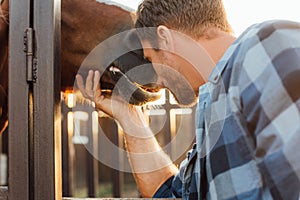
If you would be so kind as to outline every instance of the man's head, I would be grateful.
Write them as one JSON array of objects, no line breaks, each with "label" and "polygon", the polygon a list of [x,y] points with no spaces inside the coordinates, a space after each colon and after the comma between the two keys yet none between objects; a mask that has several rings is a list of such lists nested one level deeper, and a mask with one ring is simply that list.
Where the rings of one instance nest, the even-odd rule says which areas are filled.
[{"label": "man's head", "polygon": [[[140,5],[137,12],[137,18],[135,26],[137,29],[143,45],[145,57],[152,61],[158,76],[162,77],[162,85],[170,90],[177,98],[179,104],[186,105],[192,104],[196,98],[199,86],[203,84],[207,79],[207,72],[214,67],[214,63],[209,55],[199,43],[200,40],[213,40],[221,35],[220,33],[228,34],[232,32],[231,28],[227,20],[225,10],[221,0],[144,0]],[[209,66],[202,63],[209,63]]]},{"label": "man's head", "polygon": [[227,20],[226,14],[222,0],[144,0],[139,6],[137,12],[136,28],[151,27],[159,27],[161,24],[173,30],[175,30],[188,35],[196,40],[206,35],[208,28],[217,28],[225,32],[231,33],[232,29]]}]

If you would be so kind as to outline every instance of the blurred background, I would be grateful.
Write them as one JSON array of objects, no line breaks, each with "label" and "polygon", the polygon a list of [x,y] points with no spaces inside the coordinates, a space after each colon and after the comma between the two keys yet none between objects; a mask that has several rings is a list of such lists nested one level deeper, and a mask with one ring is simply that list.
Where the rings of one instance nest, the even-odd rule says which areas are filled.
[{"label": "blurred background", "polygon": [[[76,94],[62,94],[62,139],[63,147],[62,151],[63,155],[63,196],[68,197],[72,196],[77,197],[140,197],[140,195],[132,174],[125,150],[122,130],[113,119],[107,117],[102,113],[97,113],[93,107],[82,103],[77,98]],[[171,93],[166,90],[161,90],[162,98],[143,107],[144,112],[149,124],[159,143],[170,156],[176,165],[179,165],[194,142],[195,134],[194,122],[195,108],[180,108],[176,103]]]},{"label": "blurred background", "polygon": [[[129,164],[125,154],[108,147],[104,141],[109,141],[115,146],[124,151],[124,141],[122,135],[122,131],[114,121],[107,117],[96,112],[92,106],[87,109],[85,105],[78,101],[75,94],[62,94],[62,138],[63,148],[62,152],[63,162],[63,196],[74,197],[139,197],[140,195],[132,174],[128,168]],[[180,108],[175,102],[171,94],[167,90],[162,90],[162,99],[143,108],[151,127],[154,131],[159,142],[165,149],[177,165],[185,158],[186,151],[190,148],[194,140],[194,120],[195,108]],[[236,36],[238,36],[249,26],[266,20],[277,19],[286,19],[300,22],[299,6],[300,0],[224,0],[226,10],[230,21]],[[7,185],[7,132],[0,136],[0,186]],[[141,0],[117,0],[111,1],[107,0],[108,3],[115,3],[129,9],[135,10]],[[109,165],[114,162],[114,166]]]}]

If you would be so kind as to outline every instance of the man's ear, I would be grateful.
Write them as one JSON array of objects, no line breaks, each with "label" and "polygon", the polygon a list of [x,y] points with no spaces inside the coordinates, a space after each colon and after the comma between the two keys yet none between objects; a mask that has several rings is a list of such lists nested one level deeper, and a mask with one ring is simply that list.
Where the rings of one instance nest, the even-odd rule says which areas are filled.
[{"label": "man's ear", "polygon": [[159,47],[164,50],[173,51],[174,49],[173,37],[172,32],[170,29],[163,25],[159,25],[157,29],[158,41]]}]

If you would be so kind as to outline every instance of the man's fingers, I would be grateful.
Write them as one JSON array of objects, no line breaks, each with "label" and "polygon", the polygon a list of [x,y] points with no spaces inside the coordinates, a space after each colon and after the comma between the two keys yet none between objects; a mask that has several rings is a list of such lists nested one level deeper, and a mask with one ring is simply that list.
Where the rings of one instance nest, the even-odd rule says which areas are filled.
[{"label": "man's fingers", "polygon": [[93,91],[96,92],[98,90],[100,90],[100,72],[99,71],[95,71],[94,76],[94,82]]},{"label": "man's fingers", "polygon": [[85,90],[87,95],[88,94],[91,98],[93,95],[93,91],[92,89],[93,83],[92,79],[93,81],[94,72],[91,70],[90,70],[86,79],[86,85]]},{"label": "man's fingers", "polygon": [[81,75],[76,75],[76,79],[77,85],[79,89],[83,96],[86,96],[85,91],[83,79]]},{"label": "man's fingers", "polygon": [[82,76],[78,74],[77,76],[76,74],[76,80],[78,88],[84,97],[94,102],[95,102],[96,108],[101,110],[107,114],[113,117],[113,113],[114,109],[117,113],[120,109],[118,108],[123,108],[126,103],[121,97],[116,97],[106,98],[103,94],[102,96],[100,80],[101,76],[99,71],[95,71],[89,70],[87,78],[86,76],[85,83]]},{"label": "man's fingers", "polygon": [[99,71],[95,71],[94,76],[94,84],[93,88],[94,94],[94,98],[98,100],[97,101],[101,102],[102,101],[104,97],[102,95],[100,87],[101,87],[100,84],[100,73]]}]

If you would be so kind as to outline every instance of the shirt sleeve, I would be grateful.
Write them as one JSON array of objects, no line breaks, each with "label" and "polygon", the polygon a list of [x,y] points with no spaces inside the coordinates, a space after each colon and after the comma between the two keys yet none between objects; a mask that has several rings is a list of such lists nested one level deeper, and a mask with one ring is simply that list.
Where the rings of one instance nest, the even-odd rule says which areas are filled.
[{"label": "shirt sleeve", "polygon": [[187,156],[185,160],[181,162],[179,169],[179,172],[174,176],[173,176],[166,181],[157,191],[153,197],[154,198],[182,198],[182,185],[183,175],[185,170],[189,163],[191,159],[191,157],[193,157],[196,151],[196,145],[195,143],[193,147],[189,152],[188,150]]},{"label": "shirt sleeve", "polygon": [[[300,147],[300,36],[300,27],[288,30],[283,27],[277,30],[267,29],[261,31],[258,35],[260,42],[254,48],[250,50],[243,63],[240,82],[242,111],[245,121],[248,137],[254,139],[248,144],[254,148],[254,156],[257,161],[259,169],[262,175],[264,187],[268,189],[269,194],[275,199],[299,199],[300,185],[300,161],[299,157]],[[245,80],[252,80],[248,82]]]},{"label": "shirt sleeve", "polygon": [[154,198],[171,198],[176,197],[173,194],[172,188],[172,184],[174,179],[174,176],[173,176],[167,180],[158,190],[153,197]]}]

